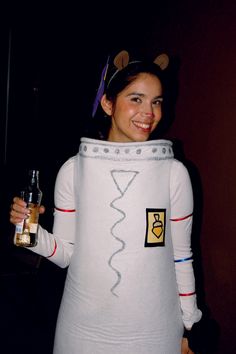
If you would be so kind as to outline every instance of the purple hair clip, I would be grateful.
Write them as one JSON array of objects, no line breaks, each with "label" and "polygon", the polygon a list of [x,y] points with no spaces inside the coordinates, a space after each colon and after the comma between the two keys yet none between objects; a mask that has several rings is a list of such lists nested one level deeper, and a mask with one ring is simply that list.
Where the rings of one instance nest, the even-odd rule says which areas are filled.
[{"label": "purple hair clip", "polygon": [[93,104],[92,117],[94,117],[96,113],[97,109],[98,106],[104,93],[105,85],[106,76],[109,64],[110,55],[109,57],[108,55],[107,61],[102,71],[100,82],[95,99]]}]

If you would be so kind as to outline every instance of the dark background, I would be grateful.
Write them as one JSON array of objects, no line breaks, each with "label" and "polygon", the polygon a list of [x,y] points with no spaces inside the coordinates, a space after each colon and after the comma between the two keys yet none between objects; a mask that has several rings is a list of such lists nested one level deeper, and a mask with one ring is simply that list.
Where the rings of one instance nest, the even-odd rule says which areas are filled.
[{"label": "dark background", "polygon": [[69,157],[77,153],[80,139],[86,120],[90,115],[102,68],[109,53],[115,53],[122,49],[128,50],[131,55],[152,58],[165,51],[172,58],[169,72],[174,79],[171,83],[172,106],[168,110],[169,129],[163,136],[173,140],[176,154],[188,167],[192,179],[195,199],[195,215],[193,231],[193,242],[197,288],[200,307],[216,320],[220,329],[219,346],[213,353],[232,354],[236,352],[235,337],[236,299],[235,276],[236,192],[235,141],[236,119],[236,10],[235,1],[183,1],[148,2],[88,3],[81,8],[71,4],[45,6],[33,0],[30,5],[9,3],[1,9],[0,58],[0,162],[1,174],[0,223],[0,323],[0,351],[5,354],[26,353],[51,353],[57,312],[61,297],[66,271],[27,250],[12,246],[13,227],[9,224],[9,210],[12,198],[23,185],[28,167],[40,168],[40,186],[43,192],[43,203],[46,207],[46,213],[41,218],[41,224],[50,230],[52,226],[53,210],[53,191],[56,175],[62,163]]}]

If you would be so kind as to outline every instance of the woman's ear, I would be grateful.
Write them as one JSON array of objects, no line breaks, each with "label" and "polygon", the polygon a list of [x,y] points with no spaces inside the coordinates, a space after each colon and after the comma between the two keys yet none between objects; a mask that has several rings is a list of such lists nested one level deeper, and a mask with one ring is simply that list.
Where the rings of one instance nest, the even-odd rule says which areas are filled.
[{"label": "woman's ear", "polygon": [[112,103],[111,101],[107,99],[106,94],[104,94],[101,99],[101,104],[102,108],[107,115],[110,116],[112,115]]}]

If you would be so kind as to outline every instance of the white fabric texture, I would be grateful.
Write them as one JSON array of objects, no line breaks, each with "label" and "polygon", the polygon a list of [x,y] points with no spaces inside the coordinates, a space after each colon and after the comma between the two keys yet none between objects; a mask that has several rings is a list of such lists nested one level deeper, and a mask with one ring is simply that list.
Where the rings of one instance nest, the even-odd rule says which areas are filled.
[{"label": "white fabric texture", "polygon": [[54,354],[111,354],[168,354],[179,353],[184,324],[188,329],[201,318],[201,311],[197,308],[195,295],[179,297],[179,293],[191,293],[195,291],[195,282],[191,260],[177,263],[173,261],[191,257],[191,235],[193,204],[191,184],[187,170],[182,163],[174,159],[171,142],[164,140],[149,141],[142,143],[114,143],[82,138],[78,155],[68,160],[59,171],[55,187],[55,215],[53,235],[39,227],[39,242],[34,251],[47,257],[53,254],[49,259],[61,267],[69,267],[63,296],[58,318],[54,350]]}]

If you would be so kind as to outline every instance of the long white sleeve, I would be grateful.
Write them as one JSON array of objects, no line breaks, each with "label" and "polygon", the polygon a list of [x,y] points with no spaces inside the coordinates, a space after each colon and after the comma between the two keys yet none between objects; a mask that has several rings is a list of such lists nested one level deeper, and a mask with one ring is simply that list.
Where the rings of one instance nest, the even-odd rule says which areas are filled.
[{"label": "long white sleeve", "polygon": [[66,161],[60,169],[57,176],[56,181],[54,195],[55,205],[54,216],[53,233],[50,233],[39,225],[38,232],[38,245],[31,250],[47,258],[54,263],[63,268],[69,266],[71,255],[72,256],[75,239],[75,231],[76,217],[77,213],[75,209],[74,192],[74,164],[75,158],[73,157]]},{"label": "long white sleeve", "polygon": [[170,179],[171,216],[171,229],[176,275],[178,288],[180,299],[183,321],[186,328],[190,329],[194,323],[199,321],[202,315],[201,311],[197,307],[195,289],[195,279],[192,265],[193,257],[192,259],[191,240],[192,223],[193,213],[193,197],[192,188],[188,172],[183,164],[174,160],[173,162]]}]

